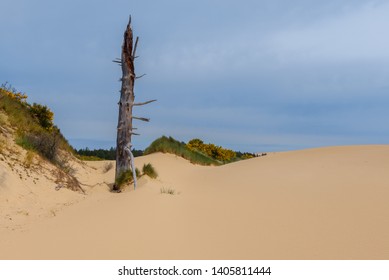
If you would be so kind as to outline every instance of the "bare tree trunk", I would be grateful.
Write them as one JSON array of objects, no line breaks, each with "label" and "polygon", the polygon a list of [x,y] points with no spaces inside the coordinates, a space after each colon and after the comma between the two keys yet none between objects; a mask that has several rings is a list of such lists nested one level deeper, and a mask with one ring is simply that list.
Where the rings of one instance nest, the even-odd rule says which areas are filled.
[{"label": "bare tree trunk", "polygon": [[[139,135],[134,132],[135,128],[133,128],[132,121],[134,119],[148,122],[150,119],[137,117],[133,116],[133,106],[139,106],[148,104],[157,100],[152,100],[141,103],[134,103],[135,98],[134,91],[134,83],[136,78],[134,67],[134,61],[136,57],[136,50],[138,42],[138,36],[133,45],[133,34],[131,26],[131,16],[124,35],[124,39],[122,49],[121,59],[113,61],[120,64],[122,69],[122,74],[121,83],[122,81],[121,94],[119,103],[119,114],[117,130],[117,140],[116,165],[115,182],[125,172],[132,171],[134,180],[134,188],[136,188],[136,175],[133,155],[131,151],[132,147],[131,140],[132,135]],[[121,188],[115,183],[112,189],[117,191]]]},{"label": "bare tree trunk", "polygon": [[[125,31],[120,64],[122,68],[122,80],[121,94],[119,104],[119,114],[117,130],[117,140],[116,163],[116,168],[115,181],[124,172],[128,172],[131,168],[134,174],[135,173],[133,161],[132,163],[130,153],[131,151],[131,137],[133,132],[132,121],[132,111],[135,97],[134,92],[135,71],[134,70],[134,60],[136,48],[136,44],[133,48],[133,35],[131,27],[131,18]],[[119,190],[119,186],[115,184],[113,190]],[[136,180],[136,175],[133,179]],[[138,39],[137,37],[136,42],[137,44]]]}]

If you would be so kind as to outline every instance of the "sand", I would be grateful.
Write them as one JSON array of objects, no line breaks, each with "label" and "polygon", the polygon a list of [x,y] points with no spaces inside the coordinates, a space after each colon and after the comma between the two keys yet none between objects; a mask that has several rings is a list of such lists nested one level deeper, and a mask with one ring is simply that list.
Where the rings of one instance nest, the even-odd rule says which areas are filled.
[{"label": "sand", "polygon": [[[136,190],[130,188],[119,194],[108,192],[114,176],[113,169],[105,172],[108,162],[92,162],[75,165],[77,178],[85,185],[86,195],[63,189],[55,191],[50,180],[41,179],[39,184],[26,184],[5,165],[0,165],[0,249],[0,259],[244,259],[389,259],[389,145],[371,145],[321,148],[287,152],[269,153],[265,156],[217,167],[198,166],[173,155],[159,153],[137,158],[135,163],[139,168],[145,163],[152,163],[160,176],[156,179],[142,177]],[[161,193],[161,189],[174,190],[174,194]]]}]

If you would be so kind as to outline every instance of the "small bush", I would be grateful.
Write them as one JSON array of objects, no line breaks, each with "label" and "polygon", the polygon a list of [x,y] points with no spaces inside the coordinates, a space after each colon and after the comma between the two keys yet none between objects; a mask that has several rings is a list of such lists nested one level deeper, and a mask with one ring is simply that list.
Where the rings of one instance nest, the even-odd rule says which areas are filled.
[{"label": "small bush", "polygon": [[187,147],[191,150],[201,150],[203,148],[204,142],[201,140],[196,138],[191,140],[187,143]]},{"label": "small bush", "polygon": [[47,130],[50,131],[52,130],[54,126],[53,122],[54,114],[47,106],[35,103],[33,103],[33,104],[30,108],[31,113],[37,120],[42,127]]},{"label": "small bush", "polygon": [[[127,170],[129,171],[122,172],[118,177],[116,180],[116,187],[120,189],[121,188],[126,184],[132,183],[134,181],[133,174],[132,170]],[[135,168],[136,177],[139,178],[140,176],[140,172],[138,168]]]},{"label": "small bush", "polygon": [[31,150],[35,151],[45,158],[54,163],[57,163],[58,150],[59,146],[59,137],[58,133],[54,131],[49,133],[50,132],[45,132],[41,132],[33,133],[24,133],[16,139],[16,143],[21,146],[27,150]]},{"label": "small bush", "polygon": [[193,139],[188,142],[187,147],[189,149],[193,151],[198,151],[205,154],[214,159],[220,161],[225,162],[229,162],[236,158],[236,152],[234,152],[234,151],[217,146],[211,143],[209,144],[204,144],[203,140],[197,139]]},{"label": "small bush", "polygon": [[250,153],[242,153],[244,154],[240,157],[243,159],[250,159],[255,157],[255,155]]},{"label": "small bush", "polygon": [[131,170],[127,170],[129,171],[123,172],[121,173],[116,180],[116,184],[119,188],[128,183],[132,182],[133,180],[133,174]]},{"label": "small bush", "polygon": [[144,164],[142,170],[143,175],[148,175],[149,177],[154,179],[158,177],[158,175],[153,166],[149,163],[148,164]]},{"label": "small bush", "polygon": [[26,149],[35,151],[44,157],[55,163],[57,155],[59,149],[73,153],[74,151],[57,127],[53,125],[53,119],[54,115],[50,109],[47,106],[36,104],[31,105],[26,101],[27,95],[18,92],[11,86],[7,83],[0,86],[0,108],[5,114],[10,126],[17,129],[16,143]]},{"label": "small bush", "polygon": [[152,142],[150,146],[145,150],[144,155],[145,155],[157,152],[168,153],[174,154],[178,156],[182,157],[190,161],[191,163],[203,165],[220,165],[221,162],[213,159],[206,155],[195,150],[190,150],[184,142],[180,142],[171,137],[161,136],[163,137],[159,138]]}]

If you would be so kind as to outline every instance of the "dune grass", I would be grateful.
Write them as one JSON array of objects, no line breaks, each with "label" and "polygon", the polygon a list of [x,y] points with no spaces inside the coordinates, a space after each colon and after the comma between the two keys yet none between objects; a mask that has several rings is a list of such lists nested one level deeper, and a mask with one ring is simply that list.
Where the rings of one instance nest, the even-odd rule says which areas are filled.
[{"label": "dune grass", "polygon": [[168,194],[173,195],[175,194],[175,190],[171,188],[167,188],[163,187],[160,189],[160,193],[163,194]]},{"label": "dune grass", "polygon": [[52,111],[45,106],[34,104],[32,105],[26,102],[27,96],[18,92],[12,88],[8,88],[3,85],[0,88],[0,111],[4,112],[7,117],[10,126],[16,131],[15,136],[15,142],[22,147],[27,150],[36,152],[53,163],[58,165],[58,154],[60,149],[69,152],[74,153],[73,148],[72,148],[56,126],[47,124],[45,121],[43,127],[42,120],[50,121],[53,116],[53,114],[49,116],[44,116],[40,119],[37,115],[37,110],[32,110],[35,109],[40,108],[47,113]]},{"label": "dune grass", "polygon": [[[121,173],[118,177],[115,182],[118,187],[121,188],[125,185],[134,182],[134,179],[132,170],[128,170],[126,171]],[[138,178],[141,176],[140,172],[138,168],[135,168],[136,177]]]},{"label": "dune grass", "polygon": [[[150,178],[155,179],[158,177],[158,174],[153,166],[149,163],[148,164],[144,164],[142,170],[142,174],[137,167],[136,169],[135,167],[135,171],[137,179],[145,175],[149,176]],[[115,182],[118,187],[121,188],[125,185],[130,184],[134,182],[133,174],[132,170],[127,170],[129,171],[122,172],[118,177]],[[113,163],[109,163],[112,164],[109,169],[108,168],[104,168],[109,170],[104,172],[108,172],[112,167],[113,169]]]},{"label": "dune grass", "polygon": [[175,154],[176,155],[184,158],[195,164],[206,165],[221,165],[221,162],[213,159],[208,156],[203,154],[199,152],[188,149],[184,142],[180,142],[171,137],[162,136],[151,143],[151,145],[146,149],[144,153],[145,155],[154,153],[158,152]]},{"label": "dune grass", "polygon": [[142,169],[142,173],[144,173],[141,175],[146,175],[153,179],[155,179],[159,176],[158,175],[154,167],[149,163],[148,164],[144,164]]}]

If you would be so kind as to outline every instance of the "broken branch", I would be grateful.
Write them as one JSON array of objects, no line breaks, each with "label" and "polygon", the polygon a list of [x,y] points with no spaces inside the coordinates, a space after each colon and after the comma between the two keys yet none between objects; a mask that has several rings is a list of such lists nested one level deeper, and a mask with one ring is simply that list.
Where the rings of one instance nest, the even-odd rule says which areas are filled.
[{"label": "broken branch", "polygon": [[144,105],[157,101],[156,98],[155,100],[151,100],[144,102],[138,103],[134,103],[133,106],[140,106]]},{"label": "broken branch", "polygon": [[136,39],[133,52],[132,55],[133,59],[135,57],[137,46],[139,38],[137,35]]},{"label": "broken branch", "polygon": [[150,120],[149,118],[138,117],[132,116],[132,119],[135,119],[147,122],[151,121]]},{"label": "broken branch", "polygon": [[134,79],[138,79],[143,77],[147,74],[143,74],[139,76],[134,77],[136,78]]}]

